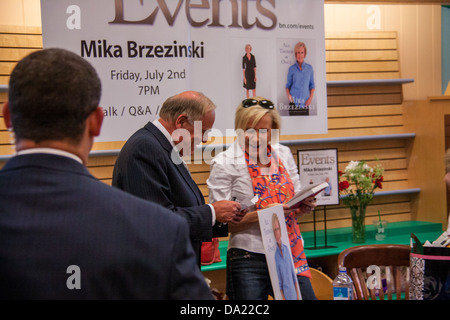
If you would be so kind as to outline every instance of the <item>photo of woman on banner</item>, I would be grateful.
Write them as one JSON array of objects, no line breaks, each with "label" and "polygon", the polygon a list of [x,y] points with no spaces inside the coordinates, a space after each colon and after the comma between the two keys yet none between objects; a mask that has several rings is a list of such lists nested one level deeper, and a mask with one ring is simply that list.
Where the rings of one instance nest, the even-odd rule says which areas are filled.
[{"label": "photo of woman on banner", "polygon": [[315,91],[314,74],[313,67],[304,61],[307,55],[307,49],[304,42],[299,42],[295,45],[294,52],[296,61],[293,65],[289,67],[288,72],[286,86],[286,93],[289,100],[289,106],[290,104],[289,113],[291,115],[309,115],[309,110]]},{"label": "photo of woman on banner", "polygon": [[283,243],[282,238],[281,227],[279,219],[277,214],[273,212],[272,217],[272,227],[274,235],[276,242],[276,250],[274,256],[279,286],[281,295],[283,300],[298,300],[301,298],[298,287],[297,279],[295,274],[293,265],[291,251],[289,247]]},{"label": "photo of woman on banner", "polygon": [[253,47],[249,44],[246,44],[245,49],[245,54],[242,59],[243,79],[243,86],[246,90],[246,97],[249,98],[250,94],[250,90],[252,90],[252,96],[256,96],[256,61],[255,56],[251,52]]}]

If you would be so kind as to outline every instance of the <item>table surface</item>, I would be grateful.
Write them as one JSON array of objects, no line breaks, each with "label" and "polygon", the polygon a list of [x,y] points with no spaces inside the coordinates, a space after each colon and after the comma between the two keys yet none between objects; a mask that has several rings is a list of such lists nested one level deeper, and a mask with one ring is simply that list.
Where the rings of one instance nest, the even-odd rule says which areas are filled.
[{"label": "table surface", "polygon": [[[414,233],[422,243],[428,240],[431,242],[435,240],[441,235],[443,231],[441,223],[437,223],[421,221],[405,221],[388,223],[385,231],[386,239],[378,242],[375,238],[375,227],[372,225],[366,225],[366,239],[365,243],[352,243],[351,227],[342,228],[328,229],[326,233],[327,237],[326,246],[325,248],[325,230],[312,231],[302,233],[305,244],[305,251],[307,259],[336,255],[348,248],[360,245],[383,244],[397,244],[410,245],[410,233]],[[228,245],[228,240],[220,240],[219,247],[222,261],[201,267],[201,271],[209,271],[226,269],[226,253]]]}]

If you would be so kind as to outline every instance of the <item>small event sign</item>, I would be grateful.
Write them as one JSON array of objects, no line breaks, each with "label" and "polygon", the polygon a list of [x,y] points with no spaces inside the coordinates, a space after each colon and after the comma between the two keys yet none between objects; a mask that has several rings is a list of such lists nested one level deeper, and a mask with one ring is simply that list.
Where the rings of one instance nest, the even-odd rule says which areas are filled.
[{"label": "small event sign", "polygon": [[[249,90],[250,97],[254,94],[272,100],[282,115],[281,135],[294,134],[318,134],[327,132],[327,115],[324,22],[324,0],[94,0],[41,0],[43,42],[44,48],[62,47],[78,54],[93,64],[100,76],[103,86],[101,105],[104,109],[105,119],[101,134],[97,141],[123,141],[146,123],[156,119],[163,102],[170,96],[186,90],[201,91],[217,105],[215,126],[210,135],[218,137],[234,136],[234,112],[240,102],[246,98],[247,90],[244,86],[245,70],[250,65],[255,74],[248,80],[256,83],[255,91]],[[286,88],[289,67],[295,63],[294,47],[299,42],[303,42],[307,48],[304,69],[314,79],[313,98],[306,115],[291,114]],[[251,46],[254,64],[245,61],[247,43]],[[302,79],[297,78],[298,92],[306,85]]]},{"label": "small event sign", "polygon": [[338,173],[338,164],[337,149],[333,148],[331,149],[299,150],[298,151],[298,161],[300,180],[302,186],[310,185],[326,182],[329,184],[328,188],[316,195],[318,205],[328,205],[339,204]]}]

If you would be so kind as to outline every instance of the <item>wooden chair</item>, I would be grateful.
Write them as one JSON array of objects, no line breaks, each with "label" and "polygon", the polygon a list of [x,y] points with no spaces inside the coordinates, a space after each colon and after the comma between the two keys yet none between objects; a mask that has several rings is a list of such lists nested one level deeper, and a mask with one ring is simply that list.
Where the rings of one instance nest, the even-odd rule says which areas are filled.
[{"label": "wooden chair", "polygon": [[[347,268],[347,272],[353,281],[354,287],[354,299],[362,300],[377,299],[377,291],[380,300],[384,300],[386,292],[389,300],[393,300],[393,293],[396,293],[396,299],[400,301],[403,291],[405,300],[409,300],[409,276],[410,254],[410,248],[406,245],[384,244],[378,245],[363,245],[349,248],[341,252],[338,258],[338,266],[343,266]],[[375,276],[376,272],[372,271],[367,273],[366,269],[370,266],[376,266],[380,268],[380,279],[385,290],[369,289],[367,286],[367,279],[372,280],[371,276]]]},{"label": "wooden chair", "polygon": [[310,267],[311,274],[312,276],[311,283],[315,294],[318,300],[333,300],[333,292],[332,281],[333,281],[329,276],[322,272],[316,269]]}]

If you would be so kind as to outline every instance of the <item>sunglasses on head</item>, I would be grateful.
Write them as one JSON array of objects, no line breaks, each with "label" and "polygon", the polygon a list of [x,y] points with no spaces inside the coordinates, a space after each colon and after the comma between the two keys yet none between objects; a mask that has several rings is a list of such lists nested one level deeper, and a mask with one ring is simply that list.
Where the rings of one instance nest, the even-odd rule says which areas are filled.
[{"label": "sunglasses on head", "polygon": [[261,106],[262,108],[269,109],[274,109],[274,103],[269,100],[262,100],[250,99],[246,99],[242,101],[242,104],[245,109],[246,108],[251,107],[257,105]]}]

